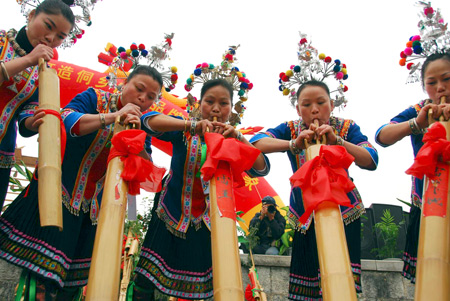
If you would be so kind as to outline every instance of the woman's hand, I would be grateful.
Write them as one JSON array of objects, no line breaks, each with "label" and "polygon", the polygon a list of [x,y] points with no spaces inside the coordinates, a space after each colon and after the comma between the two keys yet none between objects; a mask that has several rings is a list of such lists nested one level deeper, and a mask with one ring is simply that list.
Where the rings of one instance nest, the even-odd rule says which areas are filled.
[{"label": "woman's hand", "polygon": [[116,116],[120,116],[121,120],[122,123],[126,125],[128,124],[132,124],[136,125],[137,128],[140,128],[140,117],[142,116],[142,112],[140,110],[139,106],[136,105],[131,103],[128,103],[117,112],[116,111]]},{"label": "woman's hand", "polygon": [[306,149],[305,140],[309,143],[311,143],[313,139],[315,139],[316,134],[315,133],[313,130],[309,129],[308,129],[300,132],[299,136],[296,138],[295,143],[298,149]]},{"label": "woman's hand", "polygon": [[50,61],[53,57],[53,49],[50,47],[42,44],[38,44],[27,56],[25,56],[29,61],[31,66],[37,65],[40,58],[43,58],[46,62]]},{"label": "woman's hand", "polygon": [[206,119],[202,119],[204,120],[201,120],[196,123],[195,132],[196,134],[203,135],[207,132],[214,132],[214,126],[212,122]]},{"label": "woman's hand", "polygon": [[[326,140],[326,144],[331,145],[335,145],[337,141],[337,138],[333,127],[327,124],[322,124],[322,125],[316,128],[315,129],[314,131],[317,137],[320,137],[325,136]],[[313,126],[315,125],[310,125]]]},{"label": "woman's hand", "polygon": [[25,127],[29,130],[31,131],[38,132],[39,128],[40,125],[43,124],[43,118],[46,114],[45,113],[42,109],[37,109],[39,110],[36,110],[33,116],[27,118],[24,122]]}]

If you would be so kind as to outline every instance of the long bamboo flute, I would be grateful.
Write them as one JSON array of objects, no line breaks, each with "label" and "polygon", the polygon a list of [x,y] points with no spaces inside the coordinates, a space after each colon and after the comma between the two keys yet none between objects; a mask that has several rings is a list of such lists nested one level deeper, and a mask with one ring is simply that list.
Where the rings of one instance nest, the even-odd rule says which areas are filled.
[{"label": "long bamboo flute", "polygon": [[[61,161],[61,144],[60,121],[57,117],[51,114],[46,114],[43,118],[43,123],[39,126],[38,167],[38,198],[40,222],[42,227],[49,226],[57,226],[61,231],[63,227],[62,206]],[[46,63],[43,59],[39,59],[39,109],[50,110],[60,112],[60,102],[59,79],[55,70],[47,67]]]},{"label": "long bamboo flute", "polygon": [[[314,212],[315,229],[319,262],[321,279],[321,283],[323,299],[327,301],[332,300],[357,300],[354,279],[351,269],[351,265],[342,218],[339,205],[331,202],[322,202]],[[308,161],[319,155],[321,144],[307,146],[306,153],[306,158]]]},{"label": "long bamboo flute", "polygon": [[[449,290],[450,280],[450,206],[448,206],[448,201],[450,197],[449,190],[449,164],[446,162],[439,166],[442,175],[446,175],[447,180],[443,182],[439,180],[435,181],[434,183],[425,177],[424,182],[424,195],[422,199],[422,210],[420,226],[416,276],[415,295],[415,300],[450,300],[450,294]],[[435,191],[435,185],[439,185],[438,189],[441,193],[437,196],[443,198],[442,206],[446,207],[443,216],[426,216],[424,213],[428,210],[428,206],[432,206],[433,204],[427,194],[427,190],[431,190]],[[443,116],[440,116],[440,122],[446,129],[447,140],[450,140],[450,122],[443,120]],[[445,103],[445,95],[440,99],[441,103]],[[435,121],[431,118],[429,118],[430,124]]]},{"label": "long bamboo flute", "polygon": [[[213,276],[214,300],[219,301],[244,300],[244,292],[242,284],[241,264],[239,254],[237,234],[236,223],[233,219],[220,217],[217,198],[228,198],[234,203],[233,192],[233,182],[229,164],[220,160],[216,172],[210,182],[210,202],[211,234],[212,262]],[[219,185],[216,184],[219,180]]]},{"label": "long bamboo flute", "polygon": [[[126,183],[121,179],[121,173],[123,170],[123,164],[119,156],[110,160],[107,170],[105,184],[99,216],[88,280],[86,300],[117,300],[119,296],[120,274],[122,243],[128,188]],[[126,128],[120,124],[120,116],[115,120],[114,135]]]}]

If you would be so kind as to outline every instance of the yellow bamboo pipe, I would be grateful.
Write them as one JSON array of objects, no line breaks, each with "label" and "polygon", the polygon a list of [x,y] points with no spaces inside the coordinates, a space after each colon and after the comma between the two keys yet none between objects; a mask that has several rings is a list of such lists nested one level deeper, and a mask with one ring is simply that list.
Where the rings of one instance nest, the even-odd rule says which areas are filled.
[{"label": "yellow bamboo pipe", "polygon": [[[422,205],[421,223],[420,226],[416,276],[415,295],[415,300],[450,300],[450,294],[449,290],[450,280],[450,224],[449,220],[450,214],[450,207],[448,203],[450,196],[450,192],[448,189],[450,182],[438,184],[447,186],[447,194],[446,211],[444,216],[425,216],[424,211],[429,204],[425,201],[425,193],[428,188],[432,188],[430,181],[425,176],[424,183],[424,195]],[[446,128],[447,140],[450,140],[450,122],[439,121]],[[441,103],[445,103],[445,96],[441,98]],[[440,120],[444,119],[441,115]],[[434,122],[433,119],[430,124]]]},{"label": "yellow bamboo pipe", "polygon": [[[86,300],[96,301],[99,300],[117,300],[119,296],[120,272],[123,233],[126,207],[128,187],[121,177],[121,173],[123,170],[123,164],[119,156],[110,160],[107,169],[105,183],[95,239],[91,264],[89,273]],[[115,121],[114,134],[126,129],[120,123],[120,116]]]},{"label": "yellow bamboo pipe", "polygon": [[[40,221],[41,227],[50,226],[57,226],[61,231],[63,227],[62,214],[61,163],[61,145],[60,122],[59,118],[50,114],[46,114],[43,118],[43,123],[39,126],[38,167],[38,198]],[[39,59],[39,109],[52,110],[60,113],[60,102],[59,79],[55,70],[47,67],[46,63],[43,59]]]},{"label": "yellow bamboo pipe", "polygon": [[[334,300],[357,300],[354,279],[351,269],[351,265],[342,218],[339,205],[329,202],[324,202],[318,206],[314,213],[315,229],[319,262],[321,278],[322,296],[325,301]],[[307,146],[306,153],[306,159],[308,161],[319,155],[321,144]]]},{"label": "yellow bamboo pipe", "polygon": [[[214,299],[216,301],[244,300],[244,291],[242,285],[242,281],[241,266],[239,254],[236,223],[233,219],[220,216],[217,201],[220,197],[233,198],[233,184],[229,164],[225,162],[221,161],[218,165],[215,175],[210,181],[210,204],[212,261],[213,277]],[[227,179],[226,189],[217,189],[216,181],[220,181],[220,179]]]}]

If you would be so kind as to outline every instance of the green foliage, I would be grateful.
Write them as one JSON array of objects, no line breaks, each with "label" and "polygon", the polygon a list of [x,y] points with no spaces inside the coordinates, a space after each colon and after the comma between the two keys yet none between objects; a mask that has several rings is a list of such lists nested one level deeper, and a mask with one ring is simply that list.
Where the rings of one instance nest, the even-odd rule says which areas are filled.
[{"label": "green foliage", "polygon": [[[22,166],[21,166],[16,162],[14,165],[14,167],[21,176],[28,181],[32,181],[33,173],[27,168],[26,164],[22,161],[21,162]],[[9,178],[9,182],[14,185],[10,188],[14,192],[21,192],[27,186],[23,186],[19,179],[10,176]]]},{"label": "green foliage", "polygon": [[390,209],[385,209],[382,216],[381,221],[375,224],[375,229],[378,233],[379,237],[384,243],[382,247],[372,249],[371,252],[376,254],[379,259],[392,258],[396,257],[403,252],[397,249],[397,241],[399,233],[399,229],[404,222],[403,221],[398,224],[395,223],[394,218],[391,214]]},{"label": "green foliage", "polygon": [[[292,244],[295,231],[292,227],[288,220],[287,215],[285,215],[286,222],[285,231],[281,237],[277,242],[276,245],[279,249],[279,255],[287,255],[288,250],[292,247]],[[282,207],[279,209],[286,211],[287,214],[289,211],[289,206],[284,206],[286,207]]]}]

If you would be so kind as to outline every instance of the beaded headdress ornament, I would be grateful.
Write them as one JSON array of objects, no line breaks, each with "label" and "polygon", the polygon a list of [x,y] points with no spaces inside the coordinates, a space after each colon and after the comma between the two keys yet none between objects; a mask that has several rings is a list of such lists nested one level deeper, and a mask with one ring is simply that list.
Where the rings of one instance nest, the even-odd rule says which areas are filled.
[{"label": "beaded headdress ornament", "polygon": [[279,89],[285,96],[289,96],[291,102],[294,106],[298,98],[297,97],[296,93],[299,86],[310,80],[324,81],[328,78],[333,77],[337,82],[337,86],[335,90],[329,91],[335,107],[345,107],[347,100],[344,95],[344,94],[349,88],[342,82],[348,78],[347,69],[346,65],[342,63],[339,59],[334,60],[329,56],[327,56],[323,53],[319,53],[317,49],[312,46],[310,41],[307,40],[307,35],[300,32],[300,40],[298,44],[298,65],[291,65],[289,70],[286,71],[279,74]]},{"label": "beaded headdress ornament", "polygon": [[[192,90],[195,84],[199,83],[203,84],[212,79],[225,79],[231,84],[239,99],[234,105],[232,111],[229,123],[235,127],[240,124],[245,110],[244,102],[248,100],[248,91],[252,89],[253,85],[246,76],[244,72],[239,70],[239,68],[233,65],[237,60],[235,55],[239,45],[237,46],[230,46],[228,50],[223,55],[221,64],[217,66],[205,62],[197,65],[194,71],[186,81],[185,90],[188,92]],[[199,106],[199,102],[189,93],[187,99],[187,111],[192,118],[200,118]]]},{"label": "beaded headdress ornament", "polygon": [[121,82],[127,78],[129,73],[137,66],[145,64],[158,69],[162,77],[165,90],[169,92],[170,90],[174,89],[178,78],[176,66],[170,67],[168,71],[163,71],[164,68],[162,62],[170,57],[168,53],[171,50],[172,40],[174,33],[169,34],[165,34],[164,41],[160,44],[153,46],[148,50],[146,49],[144,44],[139,44],[133,43],[127,50],[123,47],[116,48],[115,46],[109,43],[105,49],[109,54],[100,53],[98,57],[99,61],[110,66],[109,73],[106,77],[110,88],[121,91]]},{"label": "beaded headdress ornament", "polygon": [[[76,43],[78,39],[82,38],[85,32],[82,28],[79,27],[79,23],[82,22],[89,26],[92,24],[90,13],[94,6],[99,0],[60,0],[72,8],[75,16],[75,23],[74,27],[69,35],[61,45],[60,47],[65,48],[70,47]],[[17,0],[17,2],[21,7],[21,11],[24,16],[28,17],[30,12],[43,2],[45,0]]]},{"label": "beaded headdress ornament", "polygon": [[406,44],[406,48],[400,53],[401,60],[400,58],[399,64],[406,67],[410,71],[408,76],[407,83],[421,82],[421,69],[424,61],[430,54],[449,52],[450,50],[450,33],[448,30],[448,24],[445,23],[439,9],[434,10],[429,1],[428,3],[420,1],[415,3],[422,8],[419,14],[420,19],[418,23],[419,35],[411,36]]}]

